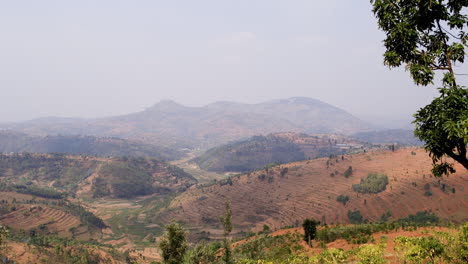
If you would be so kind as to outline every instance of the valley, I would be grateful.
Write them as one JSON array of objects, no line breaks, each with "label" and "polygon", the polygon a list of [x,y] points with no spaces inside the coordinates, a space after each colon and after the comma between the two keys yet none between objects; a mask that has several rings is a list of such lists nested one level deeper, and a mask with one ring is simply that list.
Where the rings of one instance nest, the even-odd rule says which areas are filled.
[{"label": "valley", "polygon": [[[341,248],[352,261],[361,243],[339,240],[326,242],[317,238],[312,249],[301,239],[303,221],[310,218],[321,222],[319,229],[366,226],[396,225],[395,230],[373,235],[372,241],[378,241],[383,236],[389,237],[386,259],[394,261],[397,257],[392,249],[399,235],[424,237],[428,232],[420,228],[421,223],[410,222],[437,218],[429,226],[441,232],[458,233],[454,225],[460,226],[468,220],[468,173],[461,165],[455,164],[456,172],[448,177],[435,178],[431,172],[432,162],[428,154],[407,130],[375,131],[355,120],[356,129],[349,129],[345,135],[331,125],[326,128],[318,128],[311,124],[305,125],[299,114],[311,119],[314,107],[321,107],[341,117],[342,111],[317,101],[300,98],[291,98],[257,105],[240,105],[224,102],[195,109],[184,107],[171,102],[163,102],[143,112],[104,120],[85,121],[108,125],[114,133],[73,134],[83,120],[48,119],[9,126],[15,130],[0,130],[0,221],[0,225],[8,227],[9,237],[7,244],[11,249],[9,258],[25,262],[35,258],[60,263],[76,263],[84,253],[83,263],[153,263],[161,260],[161,251],[158,247],[165,234],[165,226],[174,220],[183,225],[191,251],[205,243],[222,256],[223,226],[219,220],[225,209],[226,200],[231,203],[233,229],[230,237],[237,241],[232,248],[238,258],[249,255],[259,258],[279,260],[302,256],[315,257],[330,253],[326,249]],[[213,125],[205,131],[193,125],[197,117]],[[143,129],[128,128],[133,134],[121,135],[122,127],[130,123]],[[163,133],[147,120],[165,120]],[[236,121],[216,132],[216,121],[226,125],[226,118]],[[256,247],[271,248],[273,255],[258,253]],[[245,114],[252,111],[241,123],[235,116]],[[260,115],[267,126],[260,126],[255,115]],[[62,125],[71,130],[62,135]],[[191,124],[190,131],[178,129],[187,126]],[[313,135],[303,131],[320,131]],[[152,130],[141,140],[142,133]],[[188,121],[187,116],[195,119]]]}]

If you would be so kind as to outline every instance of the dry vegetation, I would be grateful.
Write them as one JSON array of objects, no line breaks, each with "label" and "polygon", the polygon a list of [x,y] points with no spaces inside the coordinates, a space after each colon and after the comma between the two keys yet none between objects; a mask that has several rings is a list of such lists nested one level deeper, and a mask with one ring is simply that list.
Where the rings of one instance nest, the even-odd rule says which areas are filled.
[{"label": "dry vegetation", "polygon": [[[231,200],[233,209],[233,220],[236,231],[260,230],[266,224],[273,228],[297,224],[306,218],[312,217],[329,224],[349,222],[347,211],[360,210],[365,219],[376,221],[389,210],[394,220],[420,211],[429,210],[442,218],[457,222],[468,220],[468,202],[466,192],[468,185],[468,174],[463,168],[457,167],[458,173],[439,180],[430,176],[431,160],[423,149],[402,149],[397,151],[379,151],[333,158],[328,158],[292,163],[244,175],[201,188],[193,188],[172,201],[171,206],[154,220],[165,221],[171,218],[179,219],[192,228],[209,232],[204,234],[216,238],[219,225],[218,216],[222,214],[224,200]],[[352,191],[352,185],[360,182],[361,178],[367,177],[368,173],[382,173],[388,175],[389,183],[385,191],[377,194],[361,194]],[[351,199],[345,206],[335,199],[340,195],[348,195]],[[342,175],[352,165],[353,175],[347,178]],[[425,195],[428,185],[432,195]]]}]

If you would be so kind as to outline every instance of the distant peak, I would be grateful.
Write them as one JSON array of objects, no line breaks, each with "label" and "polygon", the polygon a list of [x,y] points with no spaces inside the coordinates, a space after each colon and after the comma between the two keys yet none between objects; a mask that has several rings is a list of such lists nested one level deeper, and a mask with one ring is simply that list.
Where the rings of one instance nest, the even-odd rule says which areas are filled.
[{"label": "distant peak", "polygon": [[148,111],[160,111],[171,112],[179,110],[185,108],[184,106],[172,100],[161,100],[161,101],[157,103],[151,107],[145,110]]},{"label": "distant peak", "polygon": [[299,104],[309,104],[324,103],[316,99],[305,97],[292,97],[286,100],[290,102],[290,103]]},{"label": "distant peak", "polygon": [[275,100],[269,102],[284,104],[304,105],[327,105],[327,104],[319,100],[311,98],[305,97],[291,97],[291,98]]}]

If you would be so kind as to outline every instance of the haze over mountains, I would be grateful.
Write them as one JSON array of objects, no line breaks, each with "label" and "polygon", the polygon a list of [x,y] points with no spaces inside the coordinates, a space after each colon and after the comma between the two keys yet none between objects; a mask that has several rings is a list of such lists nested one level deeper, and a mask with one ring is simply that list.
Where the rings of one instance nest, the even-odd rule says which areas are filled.
[{"label": "haze over mountains", "polygon": [[279,132],[328,133],[350,134],[370,130],[374,127],[341,109],[315,99],[298,97],[288,99],[268,101],[260,104],[247,104],[228,102],[218,102],[201,107],[189,107],[178,104],[172,101],[162,101],[143,111],[126,115],[95,119],[53,118],[42,118],[20,123],[3,124],[0,127],[4,129],[18,130],[33,135],[82,135],[105,136],[142,140],[158,145],[185,147],[208,147],[255,135]]},{"label": "haze over mountains", "polygon": [[184,151],[178,149],[161,147],[143,142],[129,140],[112,137],[103,137],[72,135],[60,135],[32,136],[21,132],[11,131],[0,131],[0,153],[62,153],[78,155],[98,156],[105,157],[120,157],[124,156],[141,157],[153,157],[168,160],[174,160],[179,159],[185,154]]}]

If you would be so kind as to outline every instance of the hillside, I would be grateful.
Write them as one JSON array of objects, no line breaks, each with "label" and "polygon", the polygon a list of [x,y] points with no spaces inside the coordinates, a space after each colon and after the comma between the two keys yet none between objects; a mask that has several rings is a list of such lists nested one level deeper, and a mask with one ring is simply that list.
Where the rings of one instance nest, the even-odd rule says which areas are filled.
[{"label": "hillside", "polygon": [[100,239],[103,233],[102,230],[107,227],[102,220],[81,206],[71,202],[64,197],[55,197],[44,195],[46,193],[25,193],[27,192],[20,193],[15,190],[8,190],[3,184],[0,189],[0,195],[2,203],[0,205],[0,225],[8,226],[12,233],[19,236],[23,235],[25,230],[29,234],[45,236],[50,235],[62,238],[77,239],[75,240],[86,241]]},{"label": "hillside", "polygon": [[160,145],[183,147],[201,147],[206,148],[255,135],[289,131],[309,133],[334,133],[349,134],[361,131],[368,131],[370,126],[362,121],[343,110],[317,100],[306,98],[290,98],[290,99],[270,101],[257,104],[244,104],[225,102],[220,102],[201,107],[186,107],[171,101],[163,101],[141,112],[120,116],[105,118],[82,120],[55,118],[39,119],[17,124],[5,124],[0,128],[16,130],[37,135],[77,135],[75,134],[114,137],[138,140]]},{"label": "hillside", "polygon": [[160,147],[140,142],[116,138],[72,135],[31,136],[24,133],[12,131],[0,131],[0,153],[20,153],[24,152],[37,153],[64,153],[76,155],[111,157],[134,156],[152,157],[170,160],[178,159],[182,157],[184,153],[175,149]]},{"label": "hillside", "polygon": [[[0,183],[15,191],[23,191],[29,193],[44,193],[48,197],[48,190],[35,190],[41,186],[49,186],[73,196],[73,195],[97,198],[102,197],[129,198],[151,194],[164,194],[182,191],[197,182],[193,177],[177,167],[160,160],[148,158],[114,158],[110,159],[75,156],[68,156],[61,154],[34,154],[25,153],[19,154],[0,155]],[[54,189],[50,189],[51,196],[57,196]]]},{"label": "hillside", "polygon": [[203,154],[191,160],[198,165],[201,169],[218,172],[247,172],[262,168],[269,164],[278,163],[285,163],[321,157],[327,157],[331,155],[340,155],[354,151],[362,151],[363,145],[356,140],[345,136],[333,135],[313,135],[290,133],[276,133],[265,136],[255,136],[248,139],[235,142],[210,149]]},{"label": "hillside", "polygon": [[[310,247],[303,239],[304,235],[304,228],[289,228],[271,232],[263,232],[233,244],[233,254],[235,258],[244,260],[249,259],[251,263],[292,264],[331,263],[466,263],[466,253],[463,249],[463,245],[467,242],[468,225],[463,225],[458,228],[433,226],[420,227],[412,225],[404,227],[394,223],[384,223],[386,224],[354,225],[326,227],[322,226],[318,228],[317,236]],[[339,235],[339,238],[330,238],[327,234]]]},{"label": "hillside", "polygon": [[[166,221],[173,218],[179,219],[192,228],[208,232],[213,236],[219,233],[220,228],[218,218],[222,214],[225,200],[230,200],[232,204],[234,226],[237,232],[251,229],[260,230],[265,223],[273,228],[277,228],[298,223],[306,218],[313,217],[327,224],[348,223],[361,214],[363,220],[376,221],[389,211],[394,220],[421,211],[430,210],[440,217],[457,222],[468,220],[468,202],[466,193],[468,186],[468,173],[458,165],[456,174],[440,179],[433,178],[430,173],[431,161],[426,152],[420,149],[403,149],[396,151],[380,151],[350,155],[334,159],[325,158],[291,163],[251,173],[188,191],[172,201],[171,206],[156,217],[154,221]],[[358,184],[371,173],[385,174],[389,182],[385,189],[377,193],[360,193],[353,190],[353,185]],[[338,201],[340,195],[349,197],[347,202]],[[359,190],[367,189],[365,180]]]},{"label": "hillside", "polygon": [[420,146],[424,144],[414,136],[414,130],[396,129],[388,129],[390,130],[372,131],[364,132],[360,132],[350,135],[353,137],[362,141],[378,144],[396,144],[405,145]]}]

